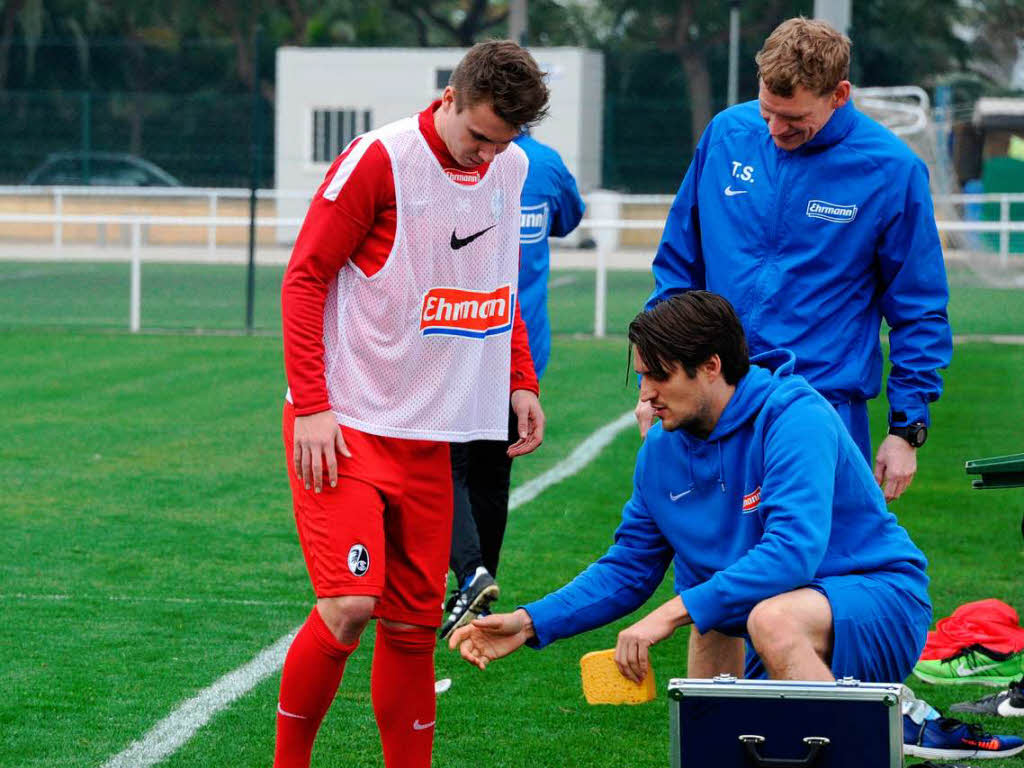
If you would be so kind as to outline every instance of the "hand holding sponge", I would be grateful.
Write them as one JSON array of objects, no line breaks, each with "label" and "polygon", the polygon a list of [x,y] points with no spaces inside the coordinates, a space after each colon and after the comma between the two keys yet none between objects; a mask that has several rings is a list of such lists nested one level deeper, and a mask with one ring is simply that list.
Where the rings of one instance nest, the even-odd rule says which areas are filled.
[{"label": "hand holding sponge", "polygon": [[580,660],[584,695],[589,704],[636,704],[654,700],[656,696],[653,667],[648,669],[648,673],[640,683],[635,683],[622,676],[614,660],[614,648],[587,653]]}]

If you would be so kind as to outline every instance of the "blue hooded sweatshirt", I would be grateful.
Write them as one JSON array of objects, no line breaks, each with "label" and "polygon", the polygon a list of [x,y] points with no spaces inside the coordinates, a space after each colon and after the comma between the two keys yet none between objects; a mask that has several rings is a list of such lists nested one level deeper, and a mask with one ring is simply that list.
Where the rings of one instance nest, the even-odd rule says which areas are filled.
[{"label": "blue hooded sweatshirt", "polygon": [[774,145],[755,100],[727,109],[715,117],[702,136],[671,209],[653,265],[655,289],[646,306],[687,290],[704,289],[723,295],[734,306],[742,322],[752,354],[784,347],[797,355],[797,372],[834,404],[873,399],[880,392],[882,365],[879,331],[883,316],[889,325],[891,373],[886,381],[891,423],[900,427],[918,420],[929,423],[929,404],[940,396],[943,384],[938,370],[949,366],[953,342],[947,316],[948,287],[929,189],[927,168],[901,139],[848,104],[838,109],[809,142],[789,152]]},{"label": "blue hooded sweatshirt", "polygon": [[744,635],[748,613],[761,600],[810,584],[815,577],[886,572],[900,578],[906,592],[928,607],[926,559],[886,507],[883,496],[859,450],[834,409],[794,371],[795,357],[789,350],[775,350],[755,357],[707,439],[700,439],[683,429],[664,431],[659,423],[652,427],[637,457],[632,494],[609,551],[564,587],[525,607],[533,619],[537,647],[607,624],[637,609],[654,593],[671,562],[675,564],[675,588],[700,633],[713,629],[732,635]]}]

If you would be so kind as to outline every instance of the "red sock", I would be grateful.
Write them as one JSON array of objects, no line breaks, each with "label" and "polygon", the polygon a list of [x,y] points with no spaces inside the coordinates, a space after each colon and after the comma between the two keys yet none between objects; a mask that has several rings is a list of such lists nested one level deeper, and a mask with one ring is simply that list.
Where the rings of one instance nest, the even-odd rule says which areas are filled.
[{"label": "red sock", "polygon": [[434,651],[436,640],[435,632],[430,628],[401,629],[389,628],[383,621],[379,621],[371,675],[371,691],[374,710],[381,738],[386,768],[430,768],[436,708],[436,696],[434,690]]},{"label": "red sock", "polygon": [[315,607],[295,637],[286,656],[283,668],[277,714],[277,732],[274,768],[308,768],[313,744],[321,721],[332,703],[342,677],[346,660],[358,645],[358,641],[347,647],[338,642]]}]

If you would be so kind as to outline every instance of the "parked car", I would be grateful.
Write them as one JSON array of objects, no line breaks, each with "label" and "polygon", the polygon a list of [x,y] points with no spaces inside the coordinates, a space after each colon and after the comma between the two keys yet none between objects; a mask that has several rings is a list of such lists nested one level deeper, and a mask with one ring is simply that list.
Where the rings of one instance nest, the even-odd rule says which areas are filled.
[{"label": "parked car", "polygon": [[28,174],[23,183],[27,185],[70,186],[183,186],[179,180],[153,163],[131,154],[104,152],[62,152],[50,154],[44,162]]}]

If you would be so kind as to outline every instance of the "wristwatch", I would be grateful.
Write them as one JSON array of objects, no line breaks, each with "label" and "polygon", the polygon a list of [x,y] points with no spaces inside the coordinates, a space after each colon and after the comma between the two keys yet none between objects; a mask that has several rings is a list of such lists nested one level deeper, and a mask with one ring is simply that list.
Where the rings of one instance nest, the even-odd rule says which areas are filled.
[{"label": "wristwatch", "polygon": [[918,421],[902,427],[890,426],[889,430],[889,434],[898,436],[908,442],[912,447],[917,448],[923,446],[927,439],[928,433],[928,428],[923,422]]}]

